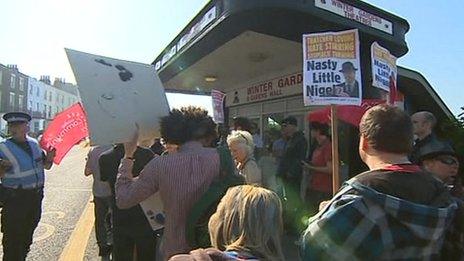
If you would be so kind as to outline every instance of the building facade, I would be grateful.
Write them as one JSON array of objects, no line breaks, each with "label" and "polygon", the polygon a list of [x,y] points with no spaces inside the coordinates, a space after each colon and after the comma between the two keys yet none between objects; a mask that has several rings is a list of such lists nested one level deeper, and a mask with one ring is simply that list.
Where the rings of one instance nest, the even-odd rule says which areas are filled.
[{"label": "building facade", "polygon": [[57,114],[79,101],[77,90],[77,86],[66,82],[62,79],[56,78],[52,85],[49,76],[41,76],[39,80],[35,78],[29,77],[27,106],[27,110],[33,118],[31,122],[31,131],[37,133],[45,129],[47,125],[55,116]]},{"label": "building facade", "polygon": [[[16,111],[27,112],[27,103],[26,105],[27,98],[28,76],[20,72],[19,71],[17,65],[6,65],[0,64],[0,117],[2,117],[6,112]],[[0,120],[0,131],[5,133],[6,125],[6,121]]]},{"label": "building facade", "polygon": [[[334,0],[329,1],[321,0],[307,1],[285,0],[252,1],[244,0],[211,0],[172,41],[152,63],[155,67],[164,86],[167,91],[191,94],[208,94],[214,89],[226,93],[225,110],[226,121],[230,122],[233,117],[241,116],[250,118],[259,128],[261,137],[266,145],[272,144],[271,131],[280,129],[279,123],[286,117],[293,116],[298,120],[298,125],[309,141],[310,126],[306,120],[309,112],[322,108],[305,106],[303,100],[303,58],[302,34],[329,32],[357,29],[359,33],[362,91],[362,99],[382,99],[385,95],[372,85],[371,54],[371,46],[375,42],[386,48],[396,57],[401,57],[409,51],[405,36],[411,27],[406,20],[393,14],[362,1]],[[410,69],[398,67],[397,86],[402,98],[401,107],[410,113],[425,109],[435,114],[439,120],[445,120],[452,116],[450,111],[421,74]],[[354,126],[340,126],[340,159],[349,165],[350,173],[359,173],[361,166],[357,153],[358,132]]]}]

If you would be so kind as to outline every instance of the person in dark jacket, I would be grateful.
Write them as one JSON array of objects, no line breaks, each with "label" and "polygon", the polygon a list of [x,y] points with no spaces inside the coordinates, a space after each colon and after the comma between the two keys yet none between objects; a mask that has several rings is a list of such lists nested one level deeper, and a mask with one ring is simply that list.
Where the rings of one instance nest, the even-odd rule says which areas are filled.
[{"label": "person in dark jacket", "polygon": [[416,138],[414,145],[413,150],[409,157],[412,162],[418,164],[419,162],[420,152],[422,147],[427,146],[427,144],[437,141],[437,139],[433,131],[433,130],[436,125],[437,121],[434,115],[427,111],[421,111],[413,114],[411,118],[413,125],[413,132]]},{"label": "person in dark jacket", "polygon": [[343,97],[353,97],[355,98],[360,96],[359,93],[360,92],[359,83],[356,79],[356,74],[357,68],[354,67],[353,63],[349,62],[346,62],[342,64],[342,68],[339,72],[343,73],[344,79],[345,77],[345,82],[341,84],[336,85],[334,96]]},{"label": "person in dark jacket", "polygon": [[[370,170],[358,175],[346,182],[336,195],[324,206],[318,214],[310,219],[308,227],[304,233],[301,243],[303,260],[390,260],[394,259],[415,260],[441,260],[443,247],[446,240],[446,230],[451,224],[457,208],[457,204],[450,195],[443,183],[408,160],[408,155],[412,149],[413,134],[411,118],[395,106],[379,105],[368,110],[362,118],[359,127],[360,133],[359,154]],[[462,259],[442,259],[445,260],[460,260]]]},{"label": "person in dark jacket", "polygon": [[1,231],[3,235],[2,241],[3,249],[3,260],[26,260],[27,255],[33,242],[33,234],[39,223],[42,212],[42,202],[44,193],[45,175],[45,170],[49,170],[52,166],[56,151],[52,149],[45,153],[36,140],[26,135],[30,131],[29,124],[31,120],[31,116],[22,112],[11,112],[3,115],[3,119],[8,123],[8,131],[11,135],[10,138],[0,141],[0,201],[3,205],[1,213]]},{"label": "person in dark jacket", "polygon": [[[129,209],[119,209],[115,203],[115,197],[113,196],[113,253],[113,260],[118,261],[133,260],[134,248],[136,249],[137,260],[155,260],[156,256],[156,236],[139,204]],[[124,147],[121,143],[111,149],[103,153],[100,157],[99,161],[100,169],[100,173],[102,181],[108,181],[111,186],[112,194],[115,195],[115,185],[117,177],[119,165],[124,155]],[[134,165],[132,171],[135,178],[148,162],[152,160],[154,156],[153,152],[149,149],[137,147],[134,157]]]},{"label": "person in dark jacket", "polygon": [[447,185],[451,185],[457,177],[459,168],[459,161],[457,155],[454,150],[449,143],[441,141],[435,140],[430,142],[424,146],[422,146],[419,152],[419,163],[423,168],[425,170],[433,174],[437,178]]},{"label": "person in dark jacket", "polygon": [[156,155],[160,156],[164,153],[165,149],[165,148],[162,143],[160,138],[156,138],[154,141],[154,143],[150,146],[150,150]]},{"label": "person in dark jacket", "polygon": [[302,132],[298,130],[298,124],[296,118],[290,116],[286,118],[281,122],[282,134],[287,140],[284,153],[278,167],[277,175],[282,181],[284,188],[283,194],[284,206],[284,220],[286,228],[294,232],[298,231],[301,225],[300,223],[302,213],[298,214],[298,212],[302,210],[302,203],[300,197],[300,188],[302,177],[302,167],[301,162],[306,158],[307,145],[307,141]]}]

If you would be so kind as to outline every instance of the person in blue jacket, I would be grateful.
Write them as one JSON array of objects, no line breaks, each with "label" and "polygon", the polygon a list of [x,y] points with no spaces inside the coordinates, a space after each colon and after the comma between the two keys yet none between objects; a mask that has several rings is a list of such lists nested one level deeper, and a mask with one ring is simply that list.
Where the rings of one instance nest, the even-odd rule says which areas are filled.
[{"label": "person in blue jacket", "polygon": [[4,114],[3,118],[7,122],[9,134],[12,136],[0,142],[0,167],[1,189],[1,200],[3,204],[3,209],[1,215],[1,231],[3,235],[2,243],[3,247],[3,260],[25,260],[33,240],[33,234],[41,218],[41,212],[43,195],[44,179],[44,169],[50,169],[52,165],[55,154],[55,148],[46,154],[40,147],[36,140],[27,136],[31,116],[25,113],[19,112],[12,112]]}]

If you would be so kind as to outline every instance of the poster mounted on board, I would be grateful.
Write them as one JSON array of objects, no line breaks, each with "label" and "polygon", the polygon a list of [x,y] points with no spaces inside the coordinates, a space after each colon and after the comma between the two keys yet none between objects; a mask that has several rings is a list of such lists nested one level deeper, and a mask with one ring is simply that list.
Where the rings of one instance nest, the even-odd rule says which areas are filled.
[{"label": "poster mounted on board", "polygon": [[213,109],[213,116],[214,122],[219,123],[224,123],[224,105],[225,93],[213,89],[211,92],[212,101]]},{"label": "poster mounted on board", "polygon": [[397,77],[397,66],[396,64],[397,58],[394,56],[386,49],[381,46],[376,42],[374,42],[371,47],[371,53],[372,75],[372,85],[385,91],[392,92],[391,87],[394,86],[396,87]]},{"label": "poster mounted on board", "polygon": [[309,34],[303,35],[303,88],[304,102],[305,106],[338,104],[339,105],[361,105],[362,95],[362,88],[360,59],[358,29],[339,32],[330,32]]},{"label": "poster mounted on board", "polygon": [[159,119],[169,113],[169,108],[164,89],[160,80],[155,71],[154,67],[150,65],[127,61],[66,49],[67,55],[77,82],[78,88],[87,116],[91,145],[103,145],[126,142],[130,140],[136,129],[136,123],[139,127],[139,136],[141,141],[152,139],[159,135]]}]

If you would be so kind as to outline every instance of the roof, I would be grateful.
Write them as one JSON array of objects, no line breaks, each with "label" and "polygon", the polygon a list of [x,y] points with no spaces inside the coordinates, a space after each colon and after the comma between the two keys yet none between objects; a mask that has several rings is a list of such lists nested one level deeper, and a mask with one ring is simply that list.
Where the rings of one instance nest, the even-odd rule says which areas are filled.
[{"label": "roof", "polygon": [[171,78],[179,72],[193,64],[204,56],[245,31],[253,31],[299,42],[303,33],[358,28],[365,39],[374,39],[389,49],[398,57],[403,56],[408,50],[404,35],[409,31],[409,23],[404,19],[361,1],[349,2],[334,0],[361,9],[369,14],[392,22],[392,35],[351,19],[346,18],[316,6],[316,2],[324,0],[305,1],[297,0],[272,0],[260,1],[238,0],[231,1],[223,0],[211,0],[202,9],[158,56],[153,63],[158,71],[163,82]]},{"label": "roof", "polygon": [[453,114],[425,77],[421,73],[405,67],[398,66],[398,85],[403,93],[413,100],[416,105],[416,111],[425,110],[431,111],[433,113],[439,118],[454,118]]}]

